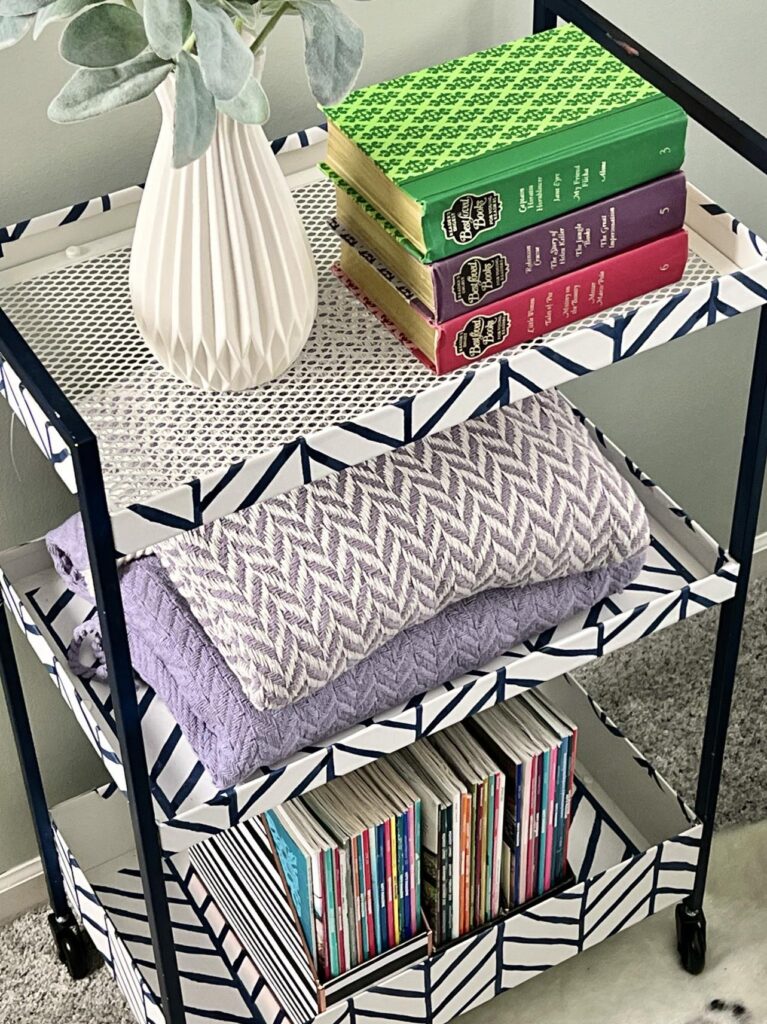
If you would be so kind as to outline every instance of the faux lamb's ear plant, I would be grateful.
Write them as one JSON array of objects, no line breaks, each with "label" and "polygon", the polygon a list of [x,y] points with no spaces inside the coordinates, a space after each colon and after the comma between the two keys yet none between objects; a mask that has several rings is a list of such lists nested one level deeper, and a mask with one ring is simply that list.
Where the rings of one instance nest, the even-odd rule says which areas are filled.
[{"label": "faux lamb's ear plant", "polygon": [[291,15],[302,18],[305,46],[305,64],[311,91],[322,106],[338,102],[352,87],[360,69],[364,44],[362,30],[331,0],[144,0],[140,11],[133,0],[0,0],[0,49],[13,45],[31,30],[36,40],[49,23],[67,21],[60,43],[61,57],[78,68],[49,106],[49,117],[58,124],[83,120],[149,96],[173,72],[175,79],[174,165],[179,168],[201,156],[211,144],[218,111],[246,124],[263,124],[269,117],[269,103],[260,81],[265,42],[282,18]]}]

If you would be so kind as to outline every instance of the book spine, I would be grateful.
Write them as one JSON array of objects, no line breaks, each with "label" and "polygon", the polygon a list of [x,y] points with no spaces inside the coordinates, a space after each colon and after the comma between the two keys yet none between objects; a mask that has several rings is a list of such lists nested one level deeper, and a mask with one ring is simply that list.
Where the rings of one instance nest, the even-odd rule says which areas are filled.
[{"label": "book spine", "polygon": [[402,926],[401,931],[403,941],[411,937],[411,914],[410,910],[412,899],[412,879],[413,863],[411,859],[410,831],[411,833],[410,808],[401,815],[401,817],[403,876]]},{"label": "book spine", "polygon": [[461,861],[463,906],[461,934],[472,928],[474,904],[473,875],[474,860],[472,854],[474,827],[476,816],[475,800],[470,793],[462,797],[462,835],[461,844],[462,850]]},{"label": "book spine", "polygon": [[513,905],[518,906],[521,901],[521,871],[522,849],[522,812],[524,797],[525,775],[524,765],[520,764],[516,771],[514,809],[514,845],[512,870],[513,880]]},{"label": "book spine", "polygon": [[317,952],[316,963],[320,978],[326,981],[329,977],[329,970],[325,913],[324,909],[325,905],[323,877],[322,852],[314,852],[312,856],[312,877],[313,903],[315,926],[316,948]]},{"label": "book spine", "polygon": [[484,781],[474,787],[474,804],[475,812],[473,820],[471,855],[473,870],[472,884],[473,903],[472,927],[482,924],[483,869],[484,855],[484,833],[483,825],[486,813],[486,806],[487,795]]},{"label": "book spine", "polygon": [[545,823],[545,817],[543,801],[545,763],[543,754],[539,754],[536,760],[535,814],[534,833],[528,861],[530,865],[527,886],[527,899],[531,899],[538,893],[538,875],[541,856],[541,839]]},{"label": "book spine", "polygon": [[380,934],[380,947],[383,952],[388,948],[388,931],[386,885],[385,839],[384,841],[385,823],[381,823],[376,828],[376,854],[378,897],[378,915]]},{"label": "book spine", "polygon": [[641,106],[619,118],[621,129],[609,131],[607,124],[598,122],[579,133],[562,133],[555,149],[547,139],[543,153],[530,147],[529,154],[537,153],[535,161],[527,157],[524,167],[509,161],[490,160],[471,168],[474,184],[468,189],[461,183],[436,192],[437,182],[429,185],[435,192],[422,198],[425,262],[432,262],[467,250],[481,243],[510,234],[678,170],[684,159],[686,118],[680,109],[671,114],[668,103],[660,103],[657,117]]},{"label": "book spine", "polygon": [[448,808],[441,807],[439,817],[440,829],[439,833],[438,868],[438,920],[437,943],[446,942],[450,934],[448,926],[449,886],[450,873],[448,865],[448,835],[449,831]]},{"label": "book spine", "polygon": [[572,799],[574,791],[577,750],[578,731],[576,727],[573,731],[570,738],[570,763],[569,767],[570,773],[568,783],[566,806],[565,831],[563,857],[563,870],[566,868],[568,860],[569,840],[572,810]]},{"label": "book spine", "polygon": [[539,787],[538,845],[536,862],[537,866],[536,883],[532,895],[536,896],[545,891],[545,878],[547,843],[547,839],[549,827],[549,798],[551,755],[550,750],[545,750],[541,755]]},{"label": "book spine", "polygon": [[387,945],[390,949],[396,942],[395,911],[396,878],[395,863],[392,853],[392,826],[394,819],[388,819],[384,824],[385,846],[386,892],[386,902],[388,941]]},{"label": "book spine", "polygon": [[487,778],[488,793],[487,814],[485,829],[485,860],[483,868],[484,882],[483,909],[483,923],[488,921],[492,915],[493,896],[494,837],[496,802],[496,777],[494,773]]},{"label": "book spine", "polygon": [[349,953],[349,944],[350,938],[346,911],[349,901],[347,895],[347,884],[348,880],[346,859],[343,851],[337,848],[334,851],[334,863],[336,890],[336,915],[339,961],[339,973],[344,973],[351,968]]},{"label": "book spine", "polygon": [[561,854],[563,833],[565,779],[565,769],[567,761],[567,739],[562,739],[559,744],[557,750],[557,765],[555,786],[554,819],[553,841],[551,859],[551,884],[556,884],[559,878],[560,872],[559,866]]},{"label": "book spine", "polygon": [[404,923],[405,919],[406,881],[406,870],[404,845],[403,841],[406,825],[403,820],[404,815],[398,815],[395,820],[395,845],[394,854],[397,872],[395,930],[397,946],[405,939]]},{"label": "book spine", "polygon": [[378,934],[376,909],[374,903],[374,896],[376,889],[374,843],[373,829],[369,828],[362,835],[363,862],[365,879],[365,896],[363,912],[366,916],[369,945],[369,955],[373,957],[382,951]]},{"label": "book spine", "polygon": [[686,205],[686,181],[683,172],[677,172],[588,206],[480,246],[470,251],[432,264],[435,322],[442,323],[490,301],[496,301],[678,229],[683,225]]},{"label": "book spine", "polygon": [[544,892],[550,889],[552,884],[552,871],[555,841],[555,831],[557,827],[558,812],[557,795],[557,784],[559,765],[559,747],[555,746],[551,751],[547,796],[548,802],[547,829],[545,843],[544,878]]},{"label": "book spine", "polygon": [[519,898],[520,905],[526,902],[528,865],[528,853],[531,825],[531,814],[534,762],[531,758],[525,766],[524,793],[523,803],[521,809],[521,816],[522,828],[520,850],[520,875]]},{"label": "book spine", "polygon": [[422,838],[422,806],[421,801],[417,799],[413,811],[413,825],[414,829],[412,841],[414,862],[415,880],[412,920],[412,935],[421,933],[422,883],[422,865],[421,860]]},{"label": "book spine", "polygon": [[358,856],[355,840],[351,838],[345,846],[345,857],[348,868],[348,876],[347,880],[348,894],[345,904],[348,909],[348,923],[349,927],[345,937],[347,945],[348,963],[349,967],[355,967],[362,957],[362,935],[360,915],[360,888]]},{"label": "book spine", "polygon": [[494,853],[491,916],[494,918],[500,914],[502,864],[504,836],[504,821],[506,801],[506,789],[508,782],[505,772],[501,771],[496,774],[495,803],[494,834],[493,840],[494,844]]},{"label": "book spine", "polygon": [[351,842],[356,878],[356,887],[355,922],[357,941],[357,962],[363,962],[371,957],[370,938],[367,927],[365,875],[364,862],[364,852],[361,834],[354,837]]},{"label": "book spine", "polygon": [[459,912],[457,908],[461,905],[457,902],[460,898],[456,881],[456,871],[454,866],[456,837],[460,832],[460,824],[455,819],[454,804],[446,805],[446,850],[447,854],[445,865],[446,878],[445,889],[447,899],[446,910],[446,925],[444,933],[445,941],[457,937],[460,931],[458,924]]},{"label": "book spine", "polygon": [[682,277],[687,262],[688,246],[686,233],[683,229],[535,287],[483,308],[481,313],[456,319],[445,325],[438,332],[435,354],[435,368],[438,373],[445,373],[474,362],[486,354],[494,354],[644,294],[677,281]]},{"label": "book spine", "polygon": [[383,952],[379,902],[379,882],[377,848],[377,826],[372,826],[368,829],[365,842],[366,858],[368,859],[370,874],[370,901],[369,912],[371,916],[375,945],[376,956]]},{"label": "book spine", "polygon": [[331,978],[337,977],[340,973],[340,963],[337,928],[335,876],[333,850],[329,848],[324,851],[325,904],[329,951],[330,973]]}]

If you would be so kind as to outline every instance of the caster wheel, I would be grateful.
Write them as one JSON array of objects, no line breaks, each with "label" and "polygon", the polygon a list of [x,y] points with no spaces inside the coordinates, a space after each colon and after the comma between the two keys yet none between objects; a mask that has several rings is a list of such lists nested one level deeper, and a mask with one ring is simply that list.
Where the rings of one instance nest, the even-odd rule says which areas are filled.
[{"label": "caster wheel", "polygon": [[81,980],[89,974],[91,969],[91,960],[88,938],[73,918],[59,919],[51,913],[48,919],[56,946],[59,961],[64,964],[70,977],[74,980]]},{"label": "caster wheel", "polygon": [[682,966],[686,972],[692,975],[698,975],[704,970],[705,964],[707,943],[706,938],[706,920],[702,910],[697,912],[690,912],[684,904],[679,904],[676,909],[676,919],[677,947]]}]

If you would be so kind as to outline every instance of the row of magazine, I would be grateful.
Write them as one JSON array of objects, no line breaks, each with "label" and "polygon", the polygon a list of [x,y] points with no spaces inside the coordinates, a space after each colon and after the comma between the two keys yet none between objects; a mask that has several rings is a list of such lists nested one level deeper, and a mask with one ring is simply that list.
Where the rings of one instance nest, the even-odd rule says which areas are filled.
[{"label": "row of magazine", "polygon": [[577,741],[577,726],[537,691],[531,691],[497,706],[269,811],[265,816],[301,928],[320,980],[328,981],[430,928],[440,946],[549,891],[565,877]]}]

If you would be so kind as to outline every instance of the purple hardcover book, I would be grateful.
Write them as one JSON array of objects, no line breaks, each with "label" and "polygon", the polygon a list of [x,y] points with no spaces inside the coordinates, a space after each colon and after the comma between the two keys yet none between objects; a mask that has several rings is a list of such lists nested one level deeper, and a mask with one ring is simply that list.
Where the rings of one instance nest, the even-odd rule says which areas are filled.
[{"label": "purple hardcover book", "polygon": [[[586,207],[479,246],[472,250],[430,264],[435,310],[427,309],[435,322],[441,324],[464,314],[470,309],[484,306],[679,229],[685,220],[686,182],[684,174],[680,171],[626,191]],[[330,222],[348,242],[359,248],[360,244],[339,224]],[[403,291],[413,297],[406,281]]]}]

